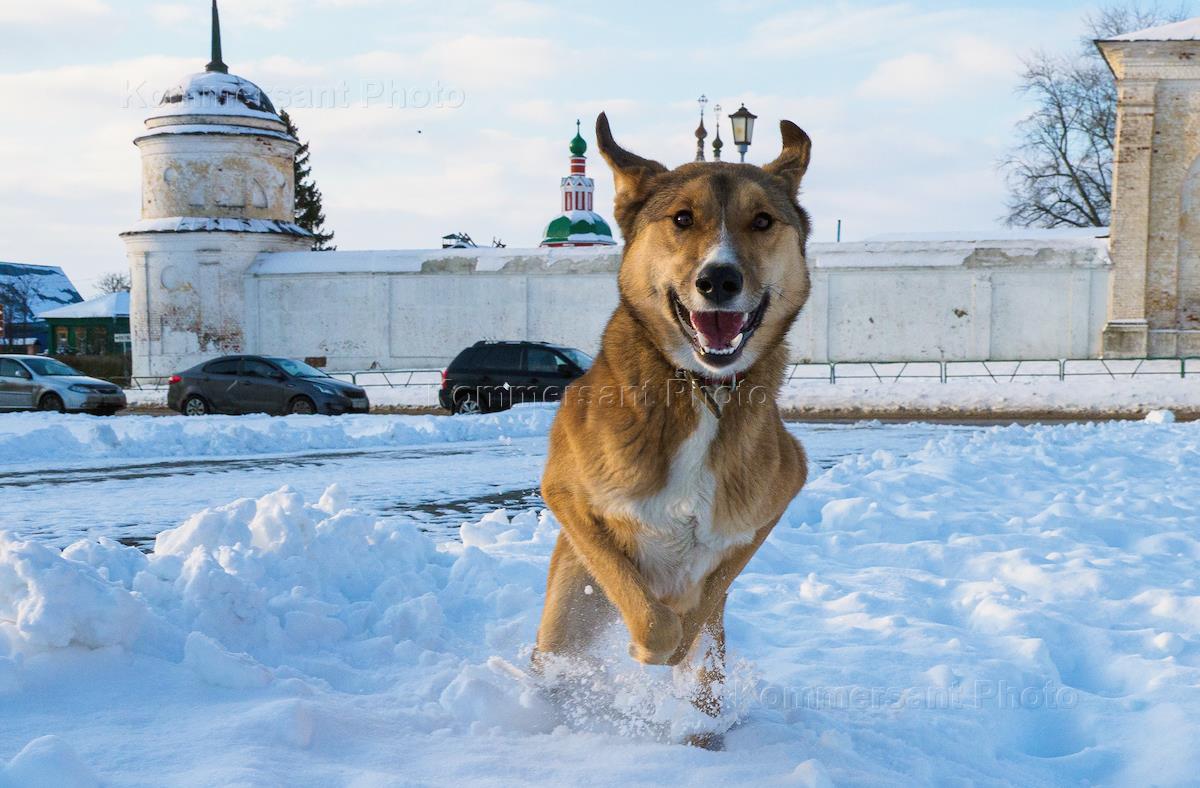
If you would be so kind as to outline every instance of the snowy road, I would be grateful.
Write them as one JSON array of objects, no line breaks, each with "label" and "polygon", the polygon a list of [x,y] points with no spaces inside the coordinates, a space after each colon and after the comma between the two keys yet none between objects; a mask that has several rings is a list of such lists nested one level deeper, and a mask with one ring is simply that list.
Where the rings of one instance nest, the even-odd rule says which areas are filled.
[{"label": "snowy road", "polygon": [[[288,485],[307,498],[317,499],[332,480],[339,482],[352,505],[381,519],[400,518],[412,522],[438,539],[456,537],[459,524],[502,507],[514,510],[541,505],[537,490],[546,453],[547,437],[537,436],[425,445],[289,452],[252,456],[137,459],[73,463],[65,467],[43,461],[0,466],[0,499],[4,500],[3,524],[17,535],[64,547],[80,538],[105,536],[130,545],[147,546],[160,531],[177,525],[189,515],[217,501],[256,498]],[[977,428],[946,425],[794,424],[790,428],[805,443],[815,472],[828,468],[844,457],[881,450],[903,455],[922,447],[930,438]]]}]

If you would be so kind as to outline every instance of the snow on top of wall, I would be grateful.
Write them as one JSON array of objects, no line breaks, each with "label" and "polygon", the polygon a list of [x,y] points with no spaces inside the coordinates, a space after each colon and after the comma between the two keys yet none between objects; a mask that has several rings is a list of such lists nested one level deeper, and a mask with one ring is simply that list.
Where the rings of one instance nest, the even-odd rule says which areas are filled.
[{"label": "snow on top of wall", "polygon": [[891,233],[879,234],[867,237],[865,242],[915,241],[937,242],[944,241],[957,241],[974,242],[997,241],[1061,240],[1083,238],[1108,238],[1110,229],[1106,227],[1089,227],[1083,228],[1072,227],[1068,228],[996,228],[960,231]]},{"label": "snow on top of wall", "polygon": [[302,252],[264,253],[250,269],[251,275],[271,275],[317,273],[475,273],[489,272],[522,273],[550,272],[567,273],[616,271],[620,261],[620,247],[609,246],[573,248],[479,248],[457,249]]},{"label": "snow on top of wall", "polygon": [[304,236],[312,235],[307,230],[293,223],[275,220],[261,219],[194,217],[166,217],[154,219],[144,219],[137,222],[132,229],[121,234],[165,232],[233,232],[286,234]]},{"label": "snow on top of wall", "polygon": [[1179,41],[1200,39],[1200,16],[1189,19],[1116,36],[1104,40],[1115,41]]},{"label": "snow on top of wall", "polygon": [[[1088,233],[1029,231],[1008,238],[1003,231],[919,236],[884,236],[861,242],[808,244],[809,265],[816,268],[862,268],[915,267],[930,268],[1011,266],[1036,268],[1063,267],[1099,268],[1108,266],[1107,240],[1095,234],[1108,232],[1101,227]],[[515,273],[612,273],[618,269],[623,249],[622,245],[602,247],[579,247],[495,248],[263,253],[248,272],[257,276],[344,273]]]},{"label": "snow on top of wall", "polygon": [[41,319],[57,318],[98,318],[129,317],[130,294],[128,290],[104,295],[99,297],[62,307],[47,310],[37,314]]},{"label": "snow on top of wall", "polygon": [[[0,262],[0,303],[26,304],[34,317],[43,311],[78,302],[83,300],[62,269],[57,266],[53,266]],[[14,314],[6,318],[20,321],[26,318]],[[26,288],[29,296],[26,300]]]},{"label": "snow on top of wall", "polygon": [[938,268],[1022,267],[1027,268],[1058,268],[1067,267],[1098,268],[1110,266],[1107,238],[1096,236],[1095,232],[1081,234],[1034,230],[1008,236],[1002,231],[974,233],[940,233],[884,235],[858,242],[830,243],[813,243],[808,246],[809,264],[817,268],[878,268],[901,267]]}]

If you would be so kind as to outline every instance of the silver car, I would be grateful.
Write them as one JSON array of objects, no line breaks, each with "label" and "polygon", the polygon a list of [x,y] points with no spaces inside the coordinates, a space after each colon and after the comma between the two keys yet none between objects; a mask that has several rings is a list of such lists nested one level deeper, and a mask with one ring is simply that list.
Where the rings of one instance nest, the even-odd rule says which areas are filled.
[{"label": "silver car", "polygon": [[39,356],[15,355],[0,355],[0,411],[25,410],[40,410],[64,412],[87,412],[103,415],[110,415],[126,407],[127,403],[124,392],[119,386],[85,375],[56,359]]}]

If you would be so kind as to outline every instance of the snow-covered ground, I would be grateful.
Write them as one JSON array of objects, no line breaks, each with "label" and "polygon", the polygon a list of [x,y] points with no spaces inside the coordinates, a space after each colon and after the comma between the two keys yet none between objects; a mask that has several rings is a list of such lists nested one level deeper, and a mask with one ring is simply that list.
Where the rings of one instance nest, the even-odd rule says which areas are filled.
[{"label": "snow-covered ground", "polygon": [[831,384],[811,381],[791,384],[785,388],[780,399],[781,406],[800,413],[897,413],[910,412],[936,414],[941,418],[985,416],[989,413],[1055,415],[1066,419],[1083,414],[1102,414],[1140,417],[1153,409],[1168,409],[1192,412],[1200,411],[1200,376],[1192,375],[1186,378],[1168,376],[1115,379],[1081,376],[1060,381],[1056,378],[1041,378],[1006,380],[973,379],[951,380],[946,383],[922,380],[884,382],[856,380]]},{"label": "snow-covered ground", "polygon": [[[781,392],[780,405],[802,414],[921,413],[936,414],[940,417],[979,416],[993,412],[1009,414],[1039,414],[1056,413],[1066,418],[1082,414],[1142,415],[1149,410],[1166,408],[1191,412],[1200,411],[1200,376],[1193,371],[1185,379],[1167,374],[1110,378],[1097,375],[1078,375],[1061,381],[1054,377],[1005,378],[1000,372],[997,380],[978,378],[952,379],[945,383],[919,378],[892,380],[884,380],[844,379],[833,384],[817,379],[791,381]],[[437,407],[437,384],[389,388],[381,385],[370,385],[367,390],[373,407]],[[165,390],[127,391],[130,405],[165,406]],[[814,368],[812,375],[827,374],[824,368]]]},{"label": "snow-covered ground", "polygon": [[471,418],[432,416],[389,417],[361,414],[336,417],[310,416],[269,417],[264,415],[238,416],[208,416],[201,418],[136,416],[107,418],[34,412],[0,415],[0,466],[49,462],[60,468],[64,462],[121,459],[222,457],[310,451],[353,450],[546,434],[556,411],[555,405],[531,405]]},{"label": "snow-covered ground", "polygon": [[[82,540],[62,551],[42,541],[0,536],[0,785],[175,784],[601,784],[1190,784],[1200,770],[1200,658],[1200,522],[1194,497],[1200,478],[1200,424],[1134,423],[947,430],[916,451],[865,448],[815,475],[731,592],[728,620],[731,665],[726,716],[711,722],[691,711],[684,678],[629,662],[618,630],[587,669],[565,668],[555,693],[525,675],[557,523],[539,510],[495,512],[461,527],[461,541],[434,541],[406,520],[353,510],[352,477],[317,495],[286,489],[205,509],[159,536],[150,554],[104,539]],[[17,417],[11,432],[55,442],[81,463],[171,456],[174,439],[180,456],[264,453],[362,441],[533,440],[547,417],[537,408],[477,420],[438,419],[434,434],[396,417],[375,428],[349,420],[325,428],[319,419],[168,420]],[[705,752],[669,742],[698,723],[728,730],[725,752]],[[0,458],[19,449],[0,421]],[[26,446],[28,467],[41,467],[49,456]],[[450,453],[441,459],[448,480],[460,474]],[[209,498],[230,499],[218,483]]]},{"label": "snow-covered ground", "polygon": [[[318,498],[333,478],[341,481],[352,506],[382,519],[402,518],[440,539],[457,538],[460,523],[502,507],[541,506],[537,490],[545,459],[552,408],[522,406],[511,412],[476,418],[439,418],[420,416],[289,417],[285,419],[256,416],[193,419],[138,416],[116,419],[29,413],[0,418],[0,497],[4,499],[4,526],[16,534],[63,547],[81,538],[104,536],[139,547],[213,501],[264,495],[286,484],[306,496]],[[947,432],[974,429],[966,426],[864,422],[855,424],[794,424],[791,429],[806,442],[814,473],[870,446],[904,454]]]}]

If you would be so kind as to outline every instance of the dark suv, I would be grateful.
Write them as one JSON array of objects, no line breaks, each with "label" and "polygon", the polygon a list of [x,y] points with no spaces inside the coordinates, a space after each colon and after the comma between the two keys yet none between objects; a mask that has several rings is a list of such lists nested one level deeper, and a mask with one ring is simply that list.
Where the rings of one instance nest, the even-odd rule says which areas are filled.
[{"label": "dark suv", "polygon": [[460,353],[444,372],[439,398],[442,407],[455,413],[476,413],[506,409],[517,403],[557,401],[566,385],[583,375],[592,363],[592,358],[578,349],[537,342],[515,341],[480,341]]},{"label": "dark suv", "polygon": [[285,358],[256,356],[226,356],[201,363],[170,378],[167,401],[169,407],[191,417],[215,413],[323,414],[364,413],[369,412],[369,403],[364,389],[331,377],[322,371],[303,362]]}]

